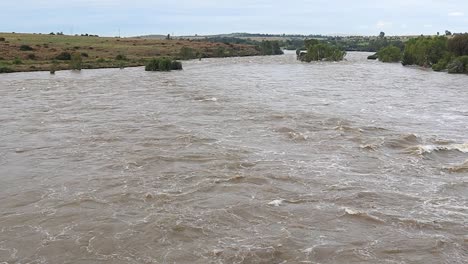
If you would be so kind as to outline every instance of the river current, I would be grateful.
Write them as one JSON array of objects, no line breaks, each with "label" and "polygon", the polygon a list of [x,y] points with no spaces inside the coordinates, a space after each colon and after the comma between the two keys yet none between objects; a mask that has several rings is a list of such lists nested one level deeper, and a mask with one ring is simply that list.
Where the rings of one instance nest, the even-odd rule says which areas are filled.
[{"label": "river current", "polygon": [[0,263],[116,263],[282,263],[468,263],[468,77],[366,60],[367,53],[348,53],[346,62],[301,64],[289,53],[282,56],[231,58],[184,62],[184,70],[167,73],[146,72],[141,68],[63,71],[53,75],[43,72],[0,75]]}]

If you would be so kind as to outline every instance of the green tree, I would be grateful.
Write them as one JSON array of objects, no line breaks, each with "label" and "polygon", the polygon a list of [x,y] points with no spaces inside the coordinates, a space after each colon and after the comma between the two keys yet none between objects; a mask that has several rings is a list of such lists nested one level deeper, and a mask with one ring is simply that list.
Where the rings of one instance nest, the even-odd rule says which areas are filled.
[{"label": "green tree", "polygon": [[386,47],[381,49],[377,54],[379,61],[386,62],[399,62],[401,59],[401,50],[397,47],[391,45],[391,46]]},{"label": "green tree", "polygon": [[448,41],[448,50],[454,54],[456,56],[461,56],[468,55],[468,33],[464,33],[466,34],[460,34],[456,35]]},{"label": "green tree", "polygon": [[306,41],[307,53],[303,55],[299,55],[298,59],[305,62],[318,61],[326,60],[327,61],[340,61],[344,59],[346,52],[339,48],[332,45],[314,40]]},{"label": "green tree", "polygon": [[426,37],[422,36],[417,38],[411,39],[406,42],[402,62],[403,65],[416,65],[426,67],[430,67],[434,64],[438,63],[441,59],[447,56],[448,51],[447,48],[447,39],[445,36],[433,37]]},{"label": "green tree", "polygon": [[280,45],[278,41],[262,41],[260,44],[259,49],[263,56],[264,55],[281,55],[285,53],[281,50],[281,49]]}]

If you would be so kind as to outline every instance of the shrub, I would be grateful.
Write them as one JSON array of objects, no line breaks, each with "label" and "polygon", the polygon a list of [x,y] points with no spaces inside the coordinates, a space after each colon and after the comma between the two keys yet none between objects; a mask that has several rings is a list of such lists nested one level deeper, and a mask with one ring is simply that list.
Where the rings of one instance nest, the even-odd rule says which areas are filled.
[{"label": "shrub", "polygon": [[459,56],[468,55],[468,34],[466,33],[464,34],[460,34],[456,35],[451,39],[448,42],[448,49],[457,56]]},{"label": "shrub", "polygon": [[82,58],[80,53],[73,53],[71,56],[70,66],[72,70],[81,70],[82,68]]},{"label": "shrub", "polygon": [[145,71],[159,71],[159,59],[153,59],[151,60],[147,63],[145,67]]},{"label": "shrub", "polygon": [[397,47],[390,45],[392,46],[390,46],[383,48],[377,53],[379,61],[384,62],[399,62],[401,59],[401,50]]},{"label": "shrub", "polygon": [[10,73],[14,71],[10,68],[6,66],[0,66],[0,73]]},{"label": "shrub", "polygon": [[339,61],[343,60],[346,54],[346,52],[342,50],[337,47],[324,43],[321,43],[310,46],[307,47],[307,52],[305,55],[301,56],[300,57],[301,60],[306,62],[317,61]]},{"label": "shrub", "polygon": [[405,47],[402,62],[403,65],[416,65],[424,67],[429,67],[439,62],[446,55],[447,51],[447,45],[448,41],[445,36],[437,37],[425,37],[421,36],[421,37],[411,39],[405,43]]},{"label": "shrub", "polygon": [[32,60],[36,60],[36,55],[32,53],[27,55],[27,59]]},{"label": "shrub", "polygon": [[184,69],[182,67],[182,63],[178,61],[172,61],[171,69],[174,70],[180,70]]},{"label": "shrub", "polygon": [[162,58],[161,60],[160,58],[159,65],[159,70],[162,71],[171,71],[172,67],[172,63],[171,59],[167,58]]},{"label": "shrub", "polygon": [[456,59],[455,59],[447,65],[448,73],[463,73],[464,69],[464,65],[463,64],[460,60]]},{"label": "shrub", "polygon": [[3,42],[7,40],[3,37],[0,37],[0,42]]},{"label": "shrub", "polygon": [[193,49],[188,47],[182,47],[179,53],[180,59],[187,60],[196,58],[196,57],[195,53]]},{"label": "shrub", "polygon": [[13,61],[13,64],[17,65],[22,64],[21,58],[20,60],[17,56]]},{"label": "shrub", "polygon": [[89,57],[88,53],[83,52],[82,51],[81,56],[84,57],[88,58]]},{"label": "shrub", "polygon": [[446,54],[446,55],[435,64],[432,65],[432,69],[435,71],[441,71],[446,70],[449,63],[453,60],[453,56],[449,53]]},{"label": "shrub", "polygon": [[367,57],[368,60],[376,60],[380,57],[378,57],[378,53],[376,53]]},{"label": "shrub", "polygon": [[33,48],[28,45],[21,45],[20,48],[21,51],[30,51],[35,50]]},{"label": "shrub", "polygon": [[147,63],[145,67],[145,71],[165,71],[178,70],[182,70],[182,63],[177,61],[172,61],[171,59],[167,58],[160,58],[156,59],[156,58],[151,60]]},{"label": "shrub", "polygon": [[114,58],[117,60],[127,60],[126,56],[121,54],[118,55]]},{"label": "shrub", "polygon": [[58,62],[54,60],[54,62],[53,60],[50,66],[50,74],[55,74],[55,73],[57,69]]},{"label": "shrub", "polygon": [[103,58],[98,58],[97,61],[99,63],[103,63],[107,61]]},{"label": "shrub", "polygon": [[60,60],[71,60],[72,55],[68,52],[63,52],[61,53],[55,57],[55,59]]},{"label": "shrub", "polygon": [[281,55],[285,53],[281,50],[281,49],[280,45],[278,41],[262,41],[258,47],[258,49],[262,54],[263,55]]},{"label": "shrub", "polygon": [[218,57],[223,57],[225,56],[225,52],[226,52],[225,48],[221,46],[220,46],[216,49],[215,54],[215,56]]}]

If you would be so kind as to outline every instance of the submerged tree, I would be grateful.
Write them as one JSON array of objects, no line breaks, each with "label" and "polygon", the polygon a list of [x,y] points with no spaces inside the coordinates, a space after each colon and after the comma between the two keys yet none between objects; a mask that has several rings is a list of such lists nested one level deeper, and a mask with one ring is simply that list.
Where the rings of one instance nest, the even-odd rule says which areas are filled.
[{"label": "submerged tree", "polygon": [[377,54],[379,61],[386,62],[399,62],[401,59],[401,50],[397,47],[393,46],[389,46],[380,50]]},{"label": "submerged tree", "polygon": [[426,67],[430,67],[438,62],[448,54],[447,43],[447,38],[443,36],[435,37],[424,37],[422,36],[417,38],[411,39],[405,43],[405,48],[402,61],[402,65],[416,65]]},{"label": "submerged tree", "polygon": [[285,53],[281,50],[281,49],[280,45],[278,41],[262,41],[259,47],[259,49],[263,56],[264,55],[281,55]]},{"label": "submerged tree", "polygon": [[145,71],[165,71],[178,70],[182,70],[182,63],[177,61],[174,61],[168,58],[156,58],[151,60],[147,63],[145,67]]},{"label": "submerged tree", "polygon": [[302,61],[308,62],[315,61],[323,61],[321,60],[330,61],[342,61],[347,53],[343,50],[335,46],[326,43],[320,42],[314,39],[312,40],[306,40],[305,43],[307,49],[307,53],[299,54],[298,59]]}]

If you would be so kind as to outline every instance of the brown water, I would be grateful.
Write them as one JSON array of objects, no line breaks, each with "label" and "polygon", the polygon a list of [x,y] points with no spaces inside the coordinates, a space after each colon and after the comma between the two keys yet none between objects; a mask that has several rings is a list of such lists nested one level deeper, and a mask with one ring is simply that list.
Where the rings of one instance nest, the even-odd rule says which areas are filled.
[{"label": "brown water", "polygon": [[306,64],[295,61],[294,55],[252,58],[209,59],[184,63],[184,72],[148,73],[141,68],[93,70],[75,72],[7,74],[0,77],[0,263],[468,263],[468,76],[435,72],[366,60],[367,53],[349,53],[347,62]]}]

